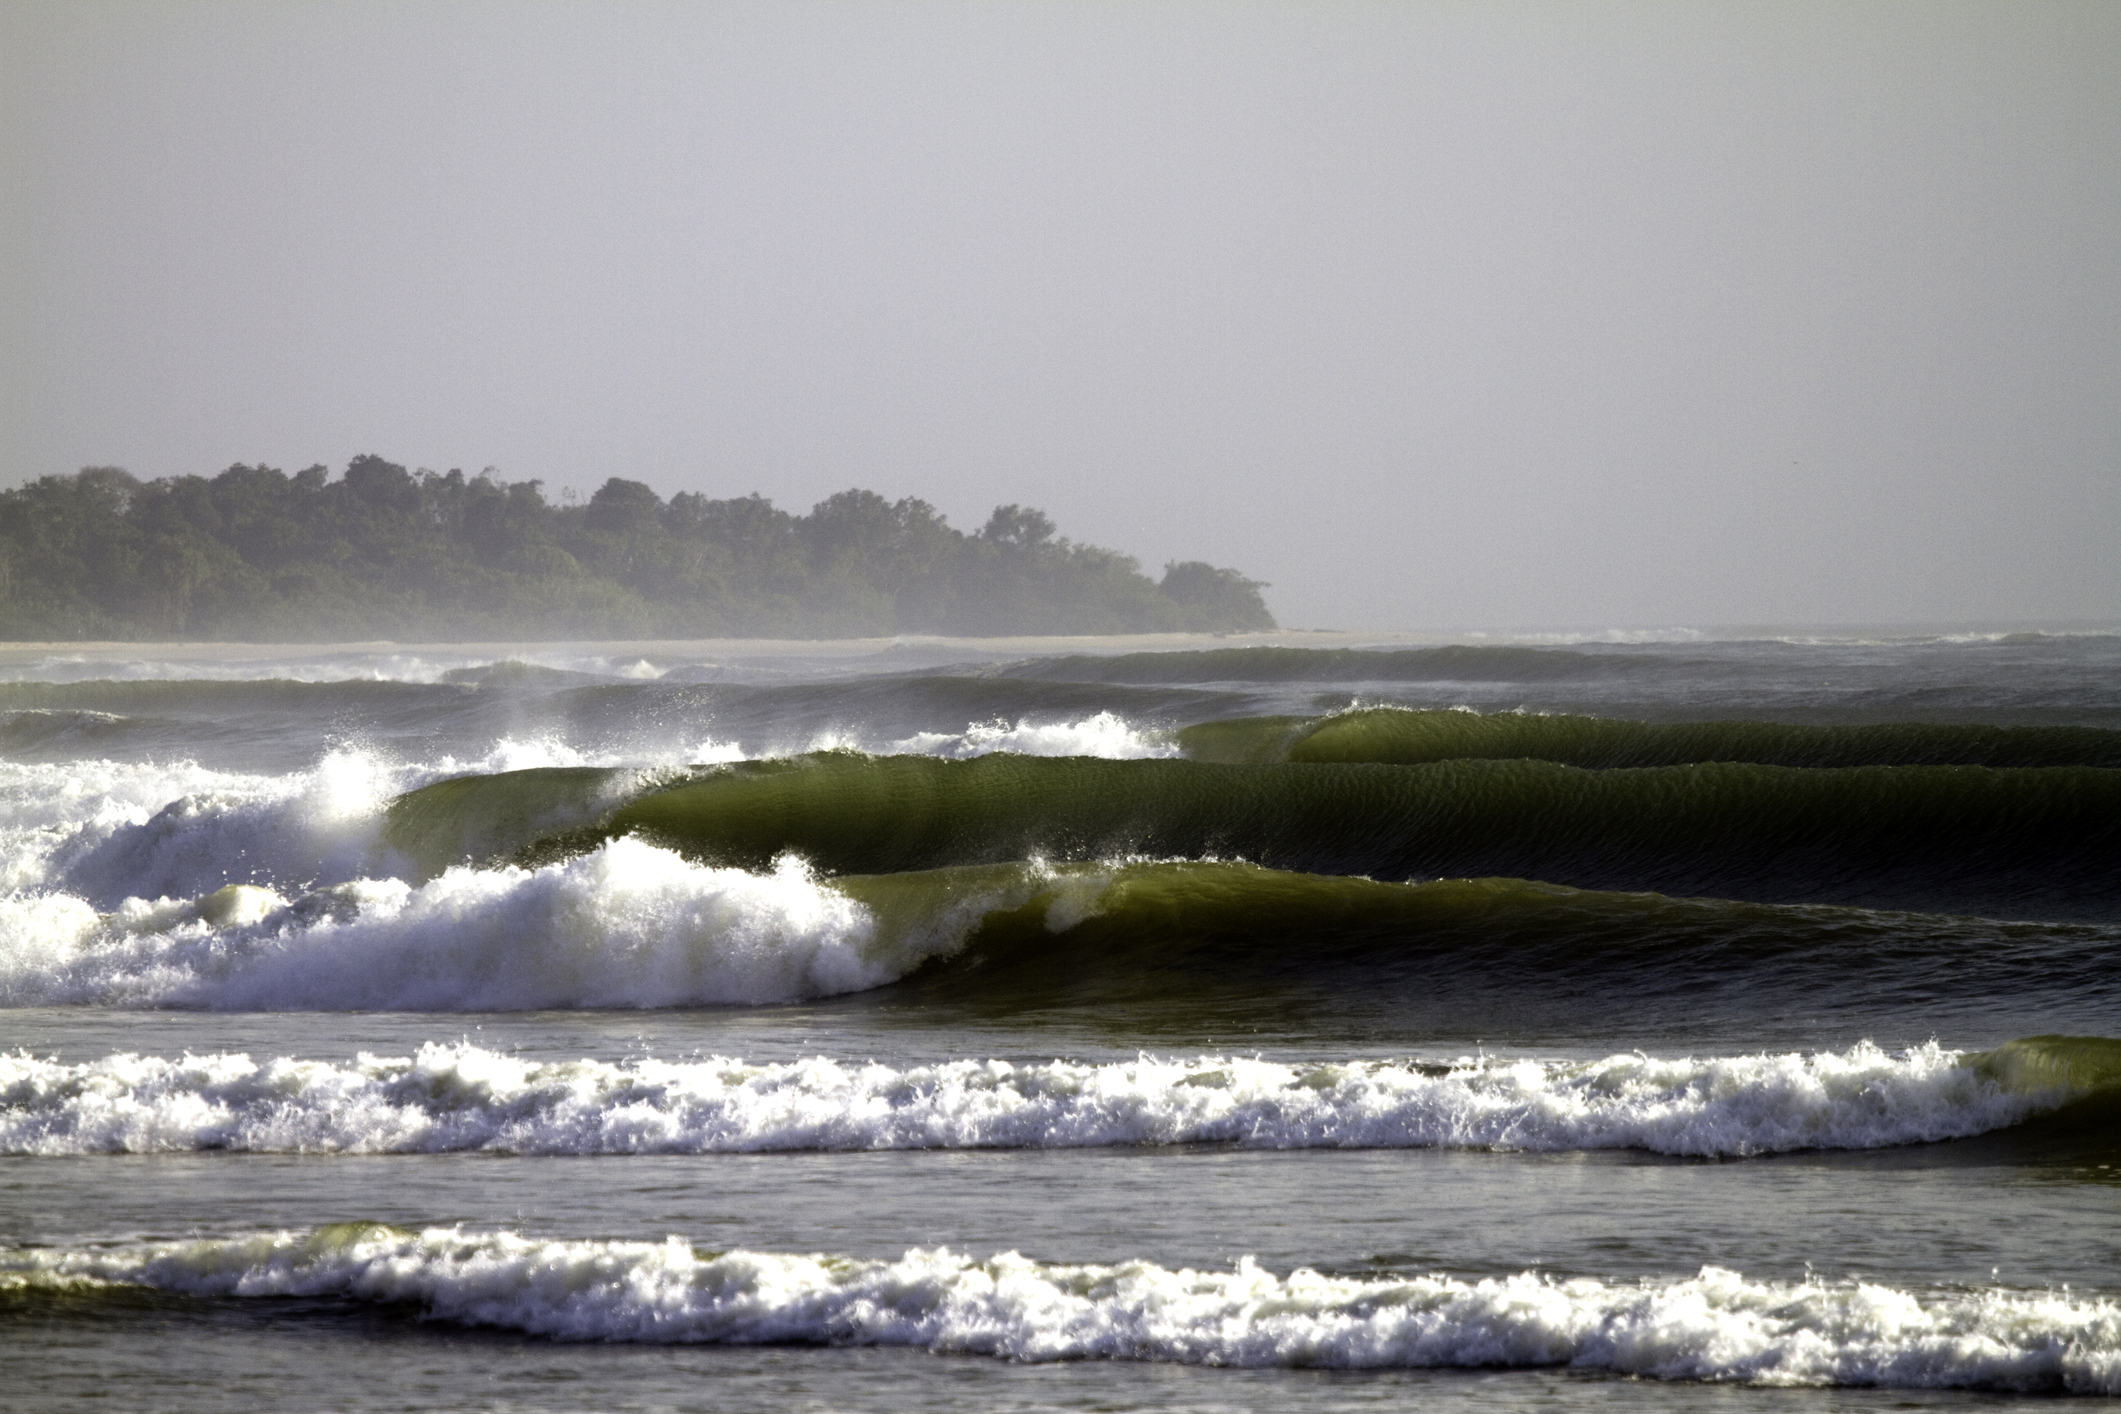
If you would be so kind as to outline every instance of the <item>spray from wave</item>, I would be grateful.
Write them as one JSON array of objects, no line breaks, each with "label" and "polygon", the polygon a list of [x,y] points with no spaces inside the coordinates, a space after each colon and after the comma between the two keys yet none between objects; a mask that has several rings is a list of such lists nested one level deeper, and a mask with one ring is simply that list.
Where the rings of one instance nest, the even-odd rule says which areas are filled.
[{"label": "spray from wave", "polygon": [[885,754],[938,756],[953,760],[1000,753],[1047,757],[1093,757],[1105,759],[1141,759],[1177,757],[1181,751],[1169,734],[1140,730],[1112,711],[1103,711],[1082,719],[1040,723],[1024,719],[1012,723],[1005,719],[970,726],[962,733],[922,733],[891,743]]},{"label": "spray from wave", "polygon": [[[527,803],[513,822],[519,833],[561,830],[588,823],[680,767],[733,763],[746,758],[739,745],[710,736],[687,736],[654,752],[585,747],[551,734],[497,737],[481,754],[402,761],[360,744],[332,748],[307,769],[280,774],[212,769],[186,759],[169,762],[92,759],[39,764],[0,762],[0,893],[66,892],[106,910],[132,898],[194,897],[233,882],[286,890],[345,882],[365,874],[404,875],[379,832],[392,799],[439,783],[536,771],[563,788],[555,799]],[[973,724],[961,733],[928,733],[881,745],[887,751],[961,759],[998,754],[1130,758],[1176,755],[1176,745],[1107,711],[1080,720]],[[828,733],[795,748],[803,751],[860,745]],[[449,862],[480,852],[484,841],[460,841]],[[568,790],[594,775],[594,789]]]},{"label": "spray from wave", "polygon": [[455,868],[416,888],[398,879],[359,879],[287,900],[262,887],[230,886],[196,901],[129,901],[105,915],[68,894],[0,899],[0,1005],[102,1004],[251,1009],[529,1010],[553,1007],[674,1006],[780,1001],[864,990],[901,977],[930,955],[955,950],[987,910],[975,904],[961,919],[947,911],[907,928],[880,934],[873,913],[790,859],[765,872],[704,867],[635,840],[617,840],[591,853],[533,870]]}]

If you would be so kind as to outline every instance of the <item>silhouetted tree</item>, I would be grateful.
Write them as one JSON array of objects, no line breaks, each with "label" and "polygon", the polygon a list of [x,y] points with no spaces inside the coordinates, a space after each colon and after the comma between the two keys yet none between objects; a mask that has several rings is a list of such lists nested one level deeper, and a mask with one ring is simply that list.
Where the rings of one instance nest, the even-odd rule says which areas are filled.
[{"label": "silhouetted tree", "polygon": [[1217,568],[1199,560],[1167,564],[1159,589],[1187,614],[1189,628],[1208,630],[1253,630],[1274,628],[1275,622],[1259,591],[1268,585],[1248,578],[1233,569]]},{"label": "silhouetted tree", "polygon": [[582,505],[551,505],[538,482],[417,470],[364,454],[336,481],[319,465],[290,476],[272,467],[236,464],[214,477],[185,476],[142,482],[116,467],[90,468],[0,492],[0,638],[163,637],[271,638],[710,635],[1006,634],[1272,627],[1256,581],[1194,561],[1168,566],[1160,585],[1127,556],[1064,539],[1041,510],[1000,505],[977,535],[961,535],[929,503],[851,488],[793,516],[758,495],[719,500],[684,492],[666,502],[644,482],[611,476]]}]

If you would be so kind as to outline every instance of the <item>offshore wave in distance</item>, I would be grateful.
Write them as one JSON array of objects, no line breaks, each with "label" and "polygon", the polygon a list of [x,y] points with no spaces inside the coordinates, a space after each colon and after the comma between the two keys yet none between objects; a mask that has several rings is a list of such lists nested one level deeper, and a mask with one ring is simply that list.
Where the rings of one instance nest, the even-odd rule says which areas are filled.
[{"label": "offshore wave in distance", "polygon": [[1173,735],[1191,759],[1239,764],[1278,762],[1413,764],[1462,759],[1534,759],[1587,768],[1653,767],[1722,762],[1815,768],[1960,765],[1998,767],[2121,766],[2121,731],[2095,727],[1970,725],[1913,723],[1826,726],[1744,721],[1714,721],[1660,724],[1579,715],[1388,708],[1357,708],[1319,717],[1236,718],[1187,726]]}]

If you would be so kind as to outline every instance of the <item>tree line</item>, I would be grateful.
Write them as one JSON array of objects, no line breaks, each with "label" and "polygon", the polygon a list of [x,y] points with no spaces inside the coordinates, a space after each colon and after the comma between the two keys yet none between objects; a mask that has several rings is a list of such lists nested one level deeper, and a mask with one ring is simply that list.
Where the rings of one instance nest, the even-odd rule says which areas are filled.
[{"label": "tree line", "polygon": [[758,495],[719,500],[684,492],[665,500],[645,483],[612,477],[581,505],[548,502],[540,482],[425,471],[362,455],[334,480],[321,465],[297,472],[236,464],[218,475],[141,480],[116,467],[94,467],[0,492],[0,639],[459,640],[490,638],[967,635],[1249,630],[1274,627],[1255,580],[1196,560],[1171,564],[1154,580],[1130,556],[1063,538],[1040,510],[1001,505],[977,533],[963,534],[926,502],[848,489],[794,515]]}]

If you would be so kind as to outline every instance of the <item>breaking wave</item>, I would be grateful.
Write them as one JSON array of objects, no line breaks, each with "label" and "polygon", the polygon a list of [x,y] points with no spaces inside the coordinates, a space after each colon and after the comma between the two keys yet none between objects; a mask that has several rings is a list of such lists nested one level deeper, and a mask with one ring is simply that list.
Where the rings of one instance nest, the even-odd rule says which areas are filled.
[{"label": "breaking wave", "polygon": [[[633,832],[718,864],[759,867],[792,850],[828,872],[866,874],[1022,859],[1233,858],[1300,872],[1392,878],[1510,876],[1590,888],[2027,917],[2104,919],[2121,906],[2121,771],[2084,767],[2009,770],[1964,766],[1883,766],[1827,770],[1724,763],[1597,772],[1537,761],[1448,761],[1423,765],[1297,764],[1238,766],[1174,760],[1111,761],[995,755],[967,761],[829,754],[704,772],[635,797],[581,839],[552,841],[561,850]],[[531,776],[451,783],[393,805],[393,839],[411,854],[486,813],[518,810],[543,787]]]},{"label": "breaking wave", "polygon": [[1135,759],[1178,756],[1180,747],[1166,733],[1144,732],[1109,710],[1078,720],[1040,723],[1024,720],[974,724],[961,733],[923,733],[892,743],[888,753],[964,759],[1001,752],[1044,757],[1095,757],[1107,759]]},{"label": "breaking wave", "polygon": [[537,865],[449,866],[417,879],[366,876],[301,890],[230,884],[194,897],[129,898],[106,912],[67,892],[0,895],[0,1005],[80,1004],[248,1010],[385,1008],[434,1011],[714,1005],[804,1001],[898,984],[898,999],[1002,1010],[1052,1004],[1142,1006],[1178,1021],[1196,1000],[1242,993],[1285,1001],[1398,997],[1406,1007],[1445,986],[1527,998],[1565,989],[1587,1013],[1628,995],[1637,1008],[1745,979],[1756,1002],[1840,1007],[1851,995],[1880,1010],[1927,991],[1943,968],[1965,989],[2013,989],[2030,970],[2089,1006],[2115,994],[2112,925],[2040,924],[1578,890],[1516,879],[1449,879],[1410,884],[1291,873],[1220,861],[1029,862],[826,878],[792,855],[760,871],[707,864],[623,835]]},{"label": "breaking wave", "polygon": [[[128,761],[92,758],[45,764],[0,761],[0,892],[69,892],[107,910],[127,900],[196,896],[234,882],[287,890],[344,882],[369,874],[400,875],[437,851],[444,864],[492,853],[504,836],[510,849],[537,835],[587,824],[680,768],[741,760],[737,745],[695,732],[655,753],[582,747],[555,735],[503,736],[476,754],[406,761],[358,744],[336,747],[305,768],[279,773],[216,769],[189,759]],[[1176,744],[1108,712],[1069,720],[976,723],[957,733],[926,733],[882,745],[892,751],[964,759],[998,753],[1129,758],[1176,755]],[[426,786],[531,772],[538,786],[471,834],[424,842],[409,860],[393,857],[380,834],[393,799]],[[94,712],[38,710],[0,716],[0,751],[23,723],[46,736],[125,727]]]},{"label": "breaking wave", "polygon": [[1841,1052],[1663,1059],[1636,1054],[1575,1063],[1473,1058],[1444,1063],[1381,1061],[1293,1064],[1223,1056],[1096,1063],[965,1060],[905,1068],[817,1059],[755,1066],[737,1059],[532,1062],[467,1044],[423,1046],[413,1058],[364,1055],[349,1063],[225,1054],[171,1058],[118,1055],[76,1065],[22,1054],[0,1058],[0,1153],[43,1155],[214,1150],[261,1152],[602,1154],[977,1148],[1054,1148],[1211,1143],[1254,1148],[1475,1148],[1542,1151],[1633,1149],[1676,1155],[1739,1157],[1811,1149],[1871,1149],[1955,1139],[2008,1127],[2121,1081],[2121,1041],[2037,1037],[1971,1056],[1929,1045],[1891,1054],[1865,1043]]},{"label": "breaking wave", "polygon": [[1732,1270],[1704,1266],[1696,1276],[1624,1284],[1530,1273],[1470,1280],[1443,1275],[1341,1277],[1301,1268],[1281,1277],[1246,1259],[1225,1272],[1167,1268],[1141,1260],[1108,1266],[1042,1264],[1012,1252],[981,1260],[942,1249],[908,1251],[896,1260],[696,1249],[685,1243],[538,1239],[441,1227],[418,1232],[353,1223],[245,1238],[0,1252],[0,1288],[18,1301],[144,1288],[214,1299],[302,1298],[412,1306],[433,1319],[572,1340],[679,1343],[887,1345],[1027,1361],[1103,1358],[1246,1367],[1425,1367],[1568,1366],[1662,1379],[1796,1386],[1856,1385],[2121,1394],[2121,1306],[2105,1297],[2004,1289],[1916,1292],[1863,1281],[1752,1282]]},{"label": "breaking wave", "polygon": [[[308,769],[279,774],[216,770],[185,759],[169,763],[92,760],[50,764],[0,763],[0,894],[71,895],[106,910],[132,899],[195,897],[229,884],[250,884],[284,890],[309,888],[402,871],[379,838],[390,802],[403,792],[458,774],[540,770],[548,782],[593,778],[600,790],[575,799],[561,789],[530,812],[530,824],[563,829],[588,821],[658,779],[655,769],[591,764],[601,758],[551,739],[502,739],[478,757],[405,763],[364,747],[334,748]],[[708,740],[686,755],[689,760],[727,759],[728,750]]]},{"label": "breaking wave", "polygon": [[197,900],[129,900],[107,915],[66,894],[0,899],[0,1006],[79,1004],[259,1009],[527,1010],[553,1007],[674,1006],[790,1000],[873,988],[908,973],[930,951],[954,950],[985,910],[976,910],[954,931],[946,915],[882,940],[871,913],[791,859],[769,873],[704,867],[635,840],[617,840],[593,852],[537,869],[453,869],[417,887],[397,879],[361,879],[287,899],[257,886],[232,885]]}]

